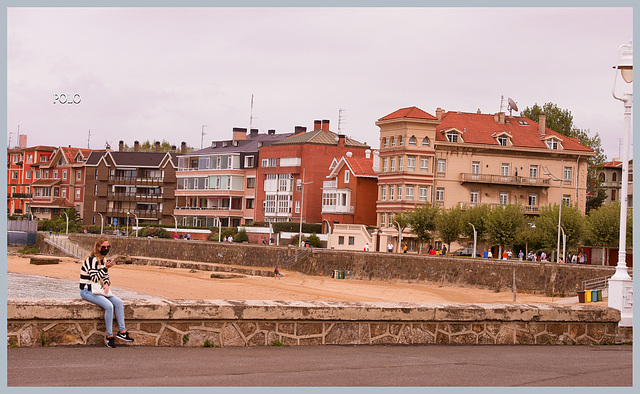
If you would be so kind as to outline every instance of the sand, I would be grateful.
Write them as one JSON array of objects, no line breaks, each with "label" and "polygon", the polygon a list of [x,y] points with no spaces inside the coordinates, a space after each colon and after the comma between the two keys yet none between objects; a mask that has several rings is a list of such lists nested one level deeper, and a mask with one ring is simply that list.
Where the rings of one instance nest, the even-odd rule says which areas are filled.
[{"label": "sand", "polygon": [[[171,299],[204,299],[328,301],[395,302],[436,303],[513,303],[513,293],[509,291],[497,291],[454,286],[441,286],[434,284],[370,281],[351,279],[334,279],[330,277],[306,275],[291,271],[281,270],[285,277],[278,279],[271,277],[248,276],[225,279],[211,278],[211,272],[197,270],[118,264],[109,270],[112,286],[144,294]],[[63,257],[58,265],[31,265],[29,257],[17,255],[9,255],[7,259],[8,272],[38,275],[54,278],[78,280],[81,266],[77,260]],[[569,299],[564,300],[539,295],[518,293],[515,304],[574,303]]]}]

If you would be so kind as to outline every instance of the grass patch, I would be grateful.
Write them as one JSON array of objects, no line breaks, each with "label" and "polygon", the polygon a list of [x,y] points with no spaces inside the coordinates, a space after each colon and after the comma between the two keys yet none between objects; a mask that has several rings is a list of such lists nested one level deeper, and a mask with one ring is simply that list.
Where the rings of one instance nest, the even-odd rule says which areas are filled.
[{"label": "grass patch", "polygon": [[204,344],[203,342],[203,347],[208,348],[214,348],[219,347],[213,343],[213,341],[208,340],[210,339],[205,339]]},{"label": "grass patch", "polygon": [[18,253],[23,254],[36,254],[40,252],[38,248],[34,246],[27,246],[23,248],[19,250],[18,249]]},{"label": "grass patch", "polygon": [[282,347],[286,346],[285,344],[280,341],[276,339],[274,340],[270,343],[270,346],[278,346]]}]

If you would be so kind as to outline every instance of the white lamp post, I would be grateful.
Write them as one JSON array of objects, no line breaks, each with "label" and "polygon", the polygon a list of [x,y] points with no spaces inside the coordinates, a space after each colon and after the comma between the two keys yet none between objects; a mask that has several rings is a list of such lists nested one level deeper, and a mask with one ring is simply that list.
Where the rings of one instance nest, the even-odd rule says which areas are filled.
[{"label": "white lamp post", "polygon": [[[620,224],[618,261],[615,274],[608,281],[608,306],[622,311],[619,326],[632,327],[632,303],[633,299],[632,280],[628,273],[626,262],[626,235],[628,191],[629,151],[631,128],[632,104],[632,93],[626,91],[620,98],[616,93],[617,70],[614,74],[613,97],[623,102],[624,106],[624,135],[622,149],[622,171],[620,201]],[[618,60],[614,69],[620,69],[623,80],[627,83],[632,83],[633,61],[633,46],[631,41],[629,44],[621,45],[618,54]]]},{"label": "white lamp post", "polygon": [[300,217],[299,236],[298,240],[299,244],[300,247],[302,244],[302,229],[303,217],[304,195],[304,187],[306,184],[310,184],[314,182],[310,181],[312,182],[304,182],[305,173],[305,169],[303,167],[303,175],[301,183],[301,196]]},{"label": "white lamp post", "polygon": [[[558,262],[560,256],[561,222],[561,216],[563,201],[563,189],[564,179],[561,179],[551,174],[548,168],[544,167],[544,174],[550,177],[552,180],[560,182],[560,198],[559,213],[558,222],[557,241],[556,262]],[[564,171],[564,167],[563,160],[561,160],[561,171]],[[564,178],[564,172],[563,175]]]},{"label": "white lamp post", "polygon": [[129,222],[129,218],[130,212],[127,212],[127,216],[126,229],[126,235],[128,238],[129,234],[128,229]]},{"label": "white lamp post", "polygon": [[134,215],[136,222],[136,231],[135,229],[136,238],[138,235],[138,226],[139,228],[138,222],[138,218],[136,214],[135,213],[131,213]]},{"label": "white lamp post", "polygon": [[103,232],[103,223],[104,225],[103,215],[101,213],[97,212],[100,215],[101,219],[101,229],[100,233],[102,236]]},{"label": "white lamp post", "polygon": [[69,218],[66,212],[65,211],[61,211],[65,214],[66,218],[66,234],[68,237],[68,230],[69,222]]},{"label": "white lamp post", "polygon": [[175,215],[173,214],[170,215],[174,218],[174,220],[175,228],[174,233],[177,237],[177,219]]},{"label": "white lamp post", "polygon": [[402,233],[400,225],[398,221],[394,221],[394,222],[397,226],[398,230],[398,253],[401,253],[402,251]]},{"label": "white lamp post", "polygon": [[477,235],[477,232],[475,227],[472,223],[468,222],[468,224],[472,226],[474,234],[474,244],[472,254],[473,258],[477,257],[476,256]]}]

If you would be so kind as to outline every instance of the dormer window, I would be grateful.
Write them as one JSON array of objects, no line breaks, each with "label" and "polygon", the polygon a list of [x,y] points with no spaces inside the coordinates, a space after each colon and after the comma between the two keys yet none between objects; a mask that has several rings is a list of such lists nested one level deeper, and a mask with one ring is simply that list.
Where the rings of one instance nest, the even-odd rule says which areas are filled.
[{"label": "dormer window", "polygon": [[558,140],[554,139],[550,139],[546,141],[546,143],[548,148],[551,149],[557,150],[559,145],[558,142]]},{"label": "dormer window", "polygon": [[447,142],[458,142],[459,140],[459,135],[457,132],[453,131],[446,133]]},{"label": "dormer window", "polygon": [[529,124],[526,120],[518,120],[519,125],[526,126],[530,125]]},{"label": "dormer window", "polygon": [[497,140],[499,144],[499,145],[503,146],[507,146],[508,141],[508,137],[504,136],[500,136],[496,138],[498,139]]}]

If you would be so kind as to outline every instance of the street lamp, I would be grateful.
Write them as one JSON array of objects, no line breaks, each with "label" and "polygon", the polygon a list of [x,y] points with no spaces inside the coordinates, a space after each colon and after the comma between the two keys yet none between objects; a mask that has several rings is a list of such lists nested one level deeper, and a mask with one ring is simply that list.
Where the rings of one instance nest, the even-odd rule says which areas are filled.
[{"label": "street lamp", "polygon": [[304,185],[313,183],[312,181],[304,183],[305,174],[305,170],[303,167],[303,174],[301,184],[301,196],[300,217],[299,238],[298,237],[299,246],[301,246],[302,232],[303,208],[304,200]]},{"label": "street lamp", "polygon": [[136,238],[138,235],[138,229],[139,227],[138,222],[138,218],[136,214],[134,213],[132,213],[134,216],[136,220],[136,231],[135,229]]},{"label": "street lamp", "polygon": [[[563,188],[564,180],[557,177],[550,173],[547,167],[543,167],[544,171],[544,175],[549,176],[552,180],[560,182],[560,201],[559,210],[558,225],[558,229],[556,261],[557,262],[559,261],[560,251],[560,245],[561,221],[561,217],[563,201]],[[564,168],[563,160],[561,160],[561,172]]]},{"label": "street lamp", "polygon": [[566,263],[568,262],[563,259],[566,259],[566,238],[567,238],[564,230],[563,227],[560,227],[560,228],[562,232],[563,248],[563,252],[562,256],[564,263]]},{"label": "street lamp", "polygon": [[102,236],[103,232],[103,222],[104,224],[103,215],[101,213],[97,212],[101,217],[101,229],[100,233]]},{"label": "street lamp", "polygon": [[330,244],[331,246],[331,225],[329,221],[325,219],[323,219],[323,222],[326,222],[326,227],[328,236],[327,239],[327,249],[331,249]]},{"label": "street lamp", "polygon": [[394,222],[397,226],[398,230],[398,253],[401,253],[402,243],[402,232],[401,227],[398,221],[394,221]]},{"label": "street lamp", "polygon": [[[621,319],[618,326],[632,327],[632,303],[633,297],[632,280],[628,273],[626,262],[626,235],[628,192],[629,150],[630,141],[632,108],[633,104],[631,92],[625,92],[621,97],[616,94],[617,70],[614,74],[613,97],[624,103],[624,133],[622,153],[622,171],[620,201],[620,216],[618,261],[615,274],[609,280],[608,306],[621,311]],[[632,42],[620,46],[618,53],[618,60],[613,69],[620,70],[623,80],[627,83],[632,83],[633,61],[633,44]]]},{"label": "street lamp", "polygon": [[61,211],[65,214],[66,218],[66,234],[68,237],[68,230],[69,222],[69,218],[66,212],[65,211]]},{"label": "street lamp", "polygon": [[175,233],[177,237],[177,219],[175,215],[173,214],[170,215],[174,218],[175,228],[174,235]]},{"label": "street lamp", "polygon": [[129,234],[128,229],[129,221],[129,217],[130,213],[128,210],[127,214],[126,229],[126,235],[128,238]]},{"label": "street lamp", "polygon": [[472,223],[468,222],[468,224],[472,226],[474,234],[474,241],[472,255],[474,259],[476,256],[476,252],[477,236],[477,232],[475,227]]}]

